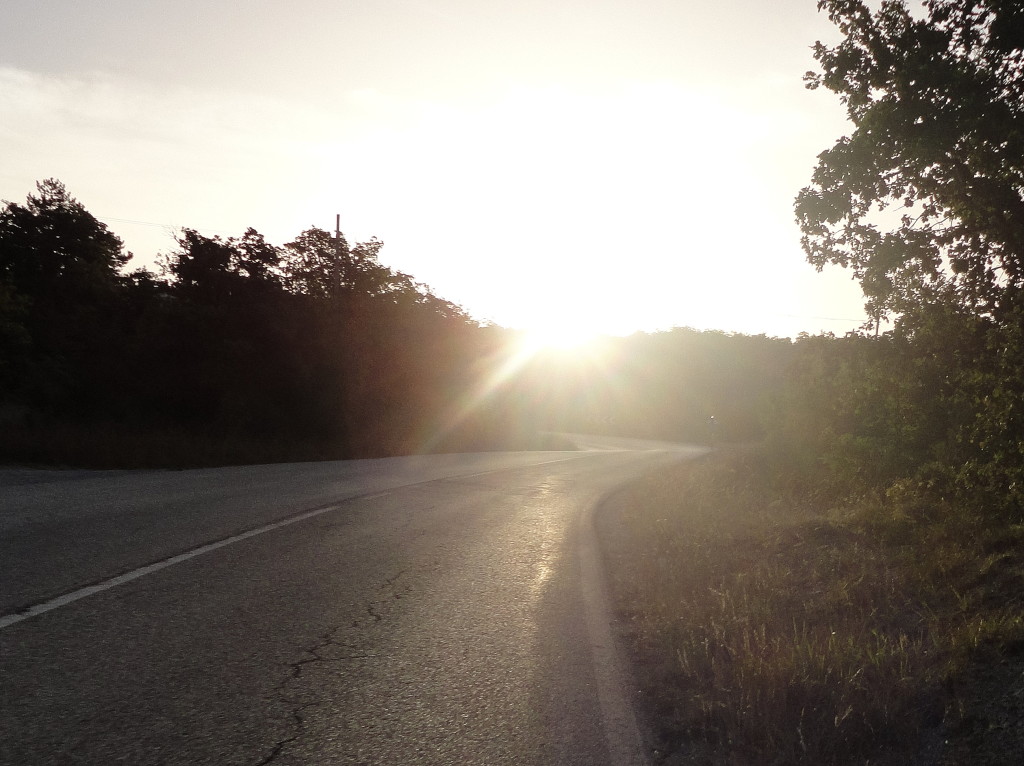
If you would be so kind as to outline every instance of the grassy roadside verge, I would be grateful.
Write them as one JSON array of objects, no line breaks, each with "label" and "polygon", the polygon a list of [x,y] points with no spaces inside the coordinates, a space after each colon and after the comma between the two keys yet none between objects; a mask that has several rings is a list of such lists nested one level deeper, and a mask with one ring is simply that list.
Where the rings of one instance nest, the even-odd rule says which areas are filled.
[{"label": "grassy roadside verge", "polygon": [[922,504],[913,487],[896,486],[883,496],[831,503],[791,480],[789,468],[759,449],[722,450],[704,460],[656,471],[611,497],[598,516],[598,531],[608,562],[616,608],[624,624],[662,763],[680,764],[897,764],[1024,763],[1024,526],[995,522],[969,510]]}]

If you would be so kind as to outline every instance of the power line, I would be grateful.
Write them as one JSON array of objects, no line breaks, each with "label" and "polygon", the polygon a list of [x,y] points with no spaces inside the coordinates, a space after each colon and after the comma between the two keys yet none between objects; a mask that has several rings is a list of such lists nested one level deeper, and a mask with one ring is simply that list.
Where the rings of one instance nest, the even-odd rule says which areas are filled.
[{"label": "power line", "polygon": [[104,221],[111,222],[123,223],[141,225],[164,228],[179,228],[170,224],[119,218],[101,215],[95,215],[96,218]]},{"label": "power line", "polygon": [[186,228],[221,234],[230,234],[235,233],[232,231],[202,226],[186,226],[163,222],[157,222],[128,219],[102,215],[94,215],[94,217],[105,222],[114,222],[128,224],[140,225],[168,229],[184,229]]},{"label": "power line", "polygon": [[826,321],[861,322],[866,321],[866,317],[859,318],[837,317],[830,317],[806,315],[782,314],[775,315],[783,318],[800,319]]}]

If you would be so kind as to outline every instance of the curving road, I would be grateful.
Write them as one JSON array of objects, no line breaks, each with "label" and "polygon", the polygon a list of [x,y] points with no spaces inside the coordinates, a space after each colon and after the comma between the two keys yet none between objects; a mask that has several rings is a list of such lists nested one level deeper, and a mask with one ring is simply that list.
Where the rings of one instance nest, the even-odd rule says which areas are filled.
[{"label": "curving road", "polygon": [[646,468],[700,452],[668,445],[588,439],[580,452],[499,453],[171,472],[74,472],[0,471],[0,764],[576,764],[621,766],[645,762],[605,605],[589,514],[605,492]]}]

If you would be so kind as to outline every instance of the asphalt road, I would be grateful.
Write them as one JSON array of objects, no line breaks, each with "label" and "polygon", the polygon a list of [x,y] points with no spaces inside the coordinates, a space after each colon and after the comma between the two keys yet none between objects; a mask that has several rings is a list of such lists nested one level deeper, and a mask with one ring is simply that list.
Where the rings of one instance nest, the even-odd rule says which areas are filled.
[{"label": "asphalt road", "polygon": [[632,712],[628,679],[617,659],[590,520],[595,503],[613,486],[662,461],[684,459],[694,451],[644,449],[656,445],[592,440],[582,452],[502,453],[170,472],[68,472],[0,471],[0,764],[615,764],[641,764],[644,759]]}]

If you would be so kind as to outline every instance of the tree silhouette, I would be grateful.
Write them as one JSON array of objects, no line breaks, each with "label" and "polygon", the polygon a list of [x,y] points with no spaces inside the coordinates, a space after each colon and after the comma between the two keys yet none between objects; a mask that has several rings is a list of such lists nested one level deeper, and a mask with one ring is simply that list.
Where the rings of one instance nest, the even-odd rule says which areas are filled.
[{"label": "tree silhouette", "polygon": [[[834,48],[818,43],[814,51],[823,71],[806,76],[809,87],[825,87],[840,95],[855,130],[821,154],[810,185],[797,195],[796,211],[809,261],[820,268],[828,262],[852,269],[861,283],[872,317],[895,317],[894,328],[875,350],[876,364],[862,370],[859,412],[885,413],[869,427],[861,416],[857,439],[875,455],[889,453],[906,474],[923,471],[929,486],[1008,513],[1024,507],[1024,445],[1018,437],[1024,426],[1024,312],[1024,13],[1018,3],[1001,0],[930,0],[922,17],[911,13],[904,2],[885,2],[874,12],[857,0],[823,0],[819,3],[845,36]],[[866,453],[852,463],[866,464]]]},{"label": "tree silhouette", "polygon": [[825,0],[819,3],[846,36],[836,47],[814,46],[822,73],[807,73],[809,88],[824,87],[840,95],[855,130],[821,155],[810,185],[797,197],[796,210],[809,260],[820,268],[828,262],[851,268],[863,286],[871,315],[883,315],[944,297],[979,311],[998,312],[1005,295],[1024,286],[1024,81],[1022,17],[1019,4],[997,0],[931,0],[924,18],[914,17],[903,2],[884,2],[876,13],[857,0]]},{"label": "tree silhouette", "polygon": [[0,215],[0,316],[5,316],[7,349],[14,352],[11,362],[20,367],[19,381],[12,382],[9,396],[52,407],[90,409],[113,396],[110,368],[122,325],[117,321],[117,305],[124,283],[119,271],[131,257],[123,251],[122,242],[68,193],[62,182],[51,179],[38,183],[36,194],[28,196],[25,206],[6,201]]}]

